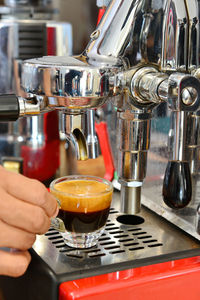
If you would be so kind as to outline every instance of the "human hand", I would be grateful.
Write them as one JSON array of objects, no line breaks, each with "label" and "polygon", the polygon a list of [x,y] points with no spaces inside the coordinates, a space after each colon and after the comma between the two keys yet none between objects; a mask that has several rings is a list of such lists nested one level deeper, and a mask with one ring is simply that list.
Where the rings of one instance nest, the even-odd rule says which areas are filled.
[{"label": "human hand", "polygon": [[15,277],[23,275],[29,265],[31,258],[28,250],[33,244],[36,238],[36,234],[42,234],[46,232],[50,225],[50,218],[56,216],[58,211],[57,201],[47,190],[43,184],[36,180],[27,178],[25,176],[7,171],[0,165],[0,247],[11,248],[10,252],[0,249],[0,275],[6,275]]}]

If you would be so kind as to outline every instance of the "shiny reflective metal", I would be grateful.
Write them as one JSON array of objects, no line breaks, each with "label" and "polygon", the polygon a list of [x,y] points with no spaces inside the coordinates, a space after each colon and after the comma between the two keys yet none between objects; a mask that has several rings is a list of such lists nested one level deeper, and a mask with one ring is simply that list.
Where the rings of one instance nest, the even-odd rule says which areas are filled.
[{"label": "shiny reflective metal", "polygon": [[[141,209],[141,186],[135,186],[135,187],[124,185],[122,182],[121,187],[121,205],[120,209],[122,212],[134,215],[139,213]],[[143,184],[141,183],[140,183],[141,185]]]},{"label": "shiny reflective metal", "polygon": [[188,123],[186,138],[187,138],[186,142],[187,146],[187,151],[184,153],[187,155],[187,159],[190,163],[190,168],[191,172],[194,176],[199,174],[200,166],[200,159],[199,161],[200,153],[200,111],[195,112],[197,113],[191,113],[187,115],[187,125]]},{"label": "shiny reflective metal", "polygon": [[25,88],[25,92],[45,96],[48,106],[52,108],[79,110],[101,106],[109,95],[109,90],[108,71],[94,66],[90,66],[82,57],[67,57],[63,56],[59,57],[53,57],[49,56],[36,59],[28,60],[23,63],[22,84]]},{"label": "shiny reflective metal", "polygon": [[66,246],[60,234],[54,230],[50,230],[46,235],[37,236],[36,242],[34,244],[33,249],[39,256],[51,269],[55,275],[62,276],[65,274],[65,280],[74,280],[78,277],[79,279],[91,275],[96,271],[96,275],[104,274],[106,269],[110,272],[118,271],[129,268],[134,268],[151,263],[162,262],[171,260],[173,261],[180,258],[198,255],[199,249],[199,242],[186,235],[183,232],[144,208],[142,208],[141,213],[137,216],[143,218],[145,223],[133,225],[129,225],[123,224],[118,221],[118,217],[121,216],[126,220],[126,215],[119,213],[119,197],[115,193],[112,209],[111,209],[104,235],[100,238],[97,246],[86,250],[70,248]]},{"label": "shiny reflective metal", "polygon": [[75,114],[65,113],[62,114],[62,130],[66,137],[68,141],[73,147],[75,150],[77,160],[85,160],[91,158],[97,158],[99,154],[98,141],[95,131],[94,126],[94,111],[88,109],[86,113],[80,113]]},{"label": "shiny reflective metal", "polygon": [[[194,172],[198,153],[198,139],[190,139],[189,132],[196,136],[198,128],[193,119],[198,120],[200,99],[199,42],[199,2],[195,0],[159,0],[155,1],[139,0],[115,0],[110,3],[98,27],[92,35],[89,43],[82,55],[78,57],[68,58],[61,63],[58,58],[43,58],[36,60],[29,60],[24,63],[23,70],[23,86],[26,93],[43,96],[48,107],[54,107],[67,110],[73,114],[74,110],[83,110],[100,106],[110,97],[118,111],[119,129],[117,134],[118,164],[118,171],[119,179],[122,184],[122,199],[131,199],[128,187],[134,188],[138,183],[142,183],[146,175],[147,153],[150,143],[150,121],[152,114],[159,119],[160,108],[163,102],[168,103],[169,111],[164,110],[165,115],[172,114],[172,125],[170,138],[171,144],[169,148],[174,159],[179,160],[188,160]],[[122,207],[134,207],[127,200]],[[167,135],[166,141],[161,144],[167,153]],[[168,160],[165,153],[164,160]],[[155,143],[154,148],[159,148]]]},{"label": "shiny reflective metal", "polygon": [[95,130],[95,111],[90,109],[88,110],[87,111],[87,139],[86,141],[88,149],[88,158],[96,159],[99,155],[99,145],[97,136]]},{"label": "shiny reflective metal", "polygon": [[142,111],[131,112],[130,109],[126,111],[118,113],[118,142],[117,146],[119,155],[118,160],[118,175],[120,180],[128,181],[141,181],[145,178],[146,172],[146,168],[147,152],[149,148],[150,136],[150,123],[151,113],[142,113]]}]

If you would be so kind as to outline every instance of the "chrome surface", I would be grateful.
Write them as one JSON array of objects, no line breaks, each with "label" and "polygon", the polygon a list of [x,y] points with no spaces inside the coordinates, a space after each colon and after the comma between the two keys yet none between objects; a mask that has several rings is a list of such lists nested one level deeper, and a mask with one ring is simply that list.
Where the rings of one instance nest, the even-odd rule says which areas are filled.
[{"label": "chrome surface", "polygon": [[186,235],[180,230],[171,225],[166,220],[162,219],[151,212],[147,209],[143,208],[138,216],[141,223],[133,225],[126,225],[120,222],[118,217],[124,217],[126,221],[126,215],[118,213],[120,204],[119,198],[119,194],[115,194],[112,206],[104,234],[100,238],[97,246],[84,250],[67,247],[64,243],[60,234],[54,230],[50,230],[46,235],[38,236],[33,247],[35,251],[50,267],[56,275],[64,274],[71,280],[84,277],[88,277],[88,274],[93,275],[93,271],[97,275],[137,267],[142,265],[153,264],[157,262],[170,261],[179,258],[193,256],[199,252],[200,243]]},{"label": "chrome surface", "polygon": [[98,140],[96,134],[94,127],[94,111],[90,110],[85,112],[81,112],[71,114],[69,113],[63,112],[61,126],[62,124],[62,131],[67,139],[69,144],[74,148],[76,154],[77,160],[85,160],[91,158],[97,158],[99,154]]},{"label": "chrome surface", "polygon": [[187,115],[185,112],[181,111],[176,113],[175,122],[176,126],[175,127],[175,134],[174,147],[175,147],[173,153],[173,160],[179,161],[183,161],[186,159],[184,154],[185,154],[186,133],[187,123]]},{"label": "chrome surface", "polygon": [[121,184],[121,204],[120,211],[124,213],[134,214],[132,215],[134,215],[139,213],[141,209],[141,186],[131,187]]},{"label": "chrome surface", "polygon": [[145,1],[129,0],[125,1],[121,0],[111,2],[102,21],[97,28],[100,32],[99,38],[91,40],[86,50],[87,55],[90,63],[106,63],[114,65],[121,64],[120,58],[123,58],[128,65],[133,66],[143,61],[147,63],[154,63],[161,64],[162,70],[186,70],[187,62],[187,58],[186,54],[187,50],[187,13],[184,1],[175,0],[171,1],[164,0],[162,1]]},{"label": "chrome surface", "polygon": [[186,71],[188,63],[187,60],[188,59],[187,54],[188,48],[187,50],[188,44],[188,21],[187,10],[185,6],[185,1],[173,0],[174,1],[165,1],[165,11],[166,15],[163,19],[163,37],[161,65],[162,70],[169,71]]},{"label": "chrome surface", "polygon": [[199,202],[200,189],[199,188],[199,176],[192,176],[193,190],[192,200],[190,204],[185,208],[179,210],[175,210],[171,209],[165,205],[161,197],[162,193],[162,186],[163,174],[165,170],[167,158],[163,156],[158,158],[157,154],[156,152],[157,162],[155,162],[155,159],[149,161],[148,170],[152,173],[147,173],[147,177],[143,187],[141,199],[141,203],[154,212],[167,220],[198,240],[200,240],[200,234],[196,231],[197,213],[197,209]]},{"label": "chrome surface", "polygon": [[191,174],[196,175],[199,173],[200,161],[199,162],[200,148],[200,131],[199,133],[200,127],[200,117],[199,115],[200,111],[196,112],[198,113],[189,114],[187,117],[188,121],[187,122],[188,126],[187,127],[187,142],[186,140],[187,145],[187,149],[188,151],[184,153],[188,156],[187,157],[188,161],[190,162],[190,166]]},{"label": "chrome surface", "polygon": [[88,153],[88,157],[94,159],[98,157],[99,155],[99,145],[97,136],[95,130],[95,115],[94,117],[95,111],[90,109],[86,112],[87,116],[87,139]]},{"label": "chrome surface", "polygon": [[143,113],[142,111],[136,110],[134,113],[128,110],[123,112],[118,113],[118,140],[117,144],[118,152],[118,172],[119,180],[130,181],[141,181],[145,178],[146,172],[146,168],[147,152],[149,148],[150,136],[150,123],[151,113]]},{"label": "chrome surface", "polygon": [[200,51],[199,44],[199,17],[199,2],[196,0],[192,1],[192,4],[190,0],[186,0],[185,3],[186,3],[186,7],[188,14],[188,24],[189,28],[188,37],[188,67],[189,71],[192,71],[199,67],[199,49]]},{"label": "chrome surface", "polygon": [[30,60],[23,62],[22,84],[25,88],[25,92],[40,95],[45,95],[47,98],[49,107],[54,107],[62,109],[79,109],[94,108],[102,105],[106,100],[109,94],[109,86],[107,70],[102,70],[96,67],[91,66],[80,57],[77,58],[73,57],[51,57],[49,56]]},{"label": "chrome surface", "polygon": [[[133,97],[133,98],[137,98],[138,103],[143,103],[145,104],[150,102],[159,103],[163,100],[166,101],[166,98],[162,98],[162,93],[160,96],[158,89],[160,85],[166,86],[163,82],[167,81],[167,75],[162,73],[158,73],[158,71],[157,70],[153,68],[149,68],[145,67],[146,68],[142,68],[137,72],[136,72],[131,81],[131,90]],[[167,87],[168,89],[168,84]],[[166,92],[167,94],[167,89]]]},{"label": "chrome surface", "polygon": [[88,150],[86,140],[87,130],[86,126],[87,122],[87,118],[85,113],[77,114],[72,115],[72,114],[63,113],[62,116],[62,130],[65,134],[68,141],[72,145],[75,150],[76,156],[78,160],[84,160],[88,159]]},{"label": "chrome surface", "polygon": [[[135,202],[130,203],[129,188],[141,187],[147,171],[147,181],[144,185],[143,197],[152,197],[144,203],[182,228],[197,237],[193,223],[194,217],[193,212],[189,207],[178,212],[166,208],[162,203],[157,206],[150,204],[157,197],[161,203],[161,184],[168,159],[186,160],[190,163],[193,180],[193,200],[190,206],[197,200],[199,165],[199,140],[191,136],[198,136],[199,107],[200,99],[199,40],[199,2],[195,0],[159,0],[155,1],[137,0],[113,0],[108,7],[100,23],[91,36],[90,42],[81,56],[69,58],[61,62],[60,58],[43,58],[26,61],[23,67],[23,87],[26,92],[44,96],[47,106],[72,111],[83,110],[100,106],[109,98],[117,110],[118,125],[117,138],[114,148],[118,153],[118,174],[122,187],[122,199],[126,199],[124,206],[131,208],[136,206]],[[152,153],[156,153],[154,159],[158,164],[152,170]],[[187,215],[189,219],[192,211],[192,221],[188,223],[183,216]],[[147,153],[150,146],[150,159],[147,167]],[[155,124],[159,126],[159,130],[154,129]],[[153,143],[150,145],[150,132]],[[150,130],[150,122],[154,124]],[[72,75],[78,72],[82,75]],[[155,190],[159,195],[154,196]],[[64,76],[69,73],[68,79]],[[158,163],[160,158],[162,163]]]},{"label": "chrome surface", "polygon": [[19,109],[19,116],[27,116],[38,115],[42,112],[44,113],[50,111],[44,104],[43,97],[33,97],[28,99],[28,100],[21,97],[18,97]]}]

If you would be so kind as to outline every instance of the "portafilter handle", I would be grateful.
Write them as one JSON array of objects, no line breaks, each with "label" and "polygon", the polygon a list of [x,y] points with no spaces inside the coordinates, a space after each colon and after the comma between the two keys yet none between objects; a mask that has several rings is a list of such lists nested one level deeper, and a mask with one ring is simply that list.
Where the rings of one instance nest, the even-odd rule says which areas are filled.
[{"label": "portafilter handle", "polygon": [[51,111],[51,109],[46,107],[42,97],[40,96],[36,98],[35,96],[25,99],[21,97],[19,97],[14,94],[1,94],[0,97],[0,122],[4,122],[15,121],[20,117],[25,116],[31,116],[46,112]]}]

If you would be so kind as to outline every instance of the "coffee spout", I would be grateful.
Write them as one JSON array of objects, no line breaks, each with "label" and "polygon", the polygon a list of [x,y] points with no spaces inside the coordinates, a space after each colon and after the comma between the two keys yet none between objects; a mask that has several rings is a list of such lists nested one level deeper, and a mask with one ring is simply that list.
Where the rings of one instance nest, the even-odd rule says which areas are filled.
[{"label": "coffee spout", "polygon": [[97,158],[99,153],[98,148],[98,140],[95,132],[94,125],[94,115],[93,111],[89,110],[85,112],[71,114],[65,113],[62,114],[62,130],[65,134],[68,141],[73,147],[75,151],[77,160],[86,160],[90,158]]},{"label": "coffee spout", "polygon": [[99,155],[99,145],[97,136],[95,130],[95,117],[94,110],[90,110],[92,109],[88,110],[87,111],[87,138],[86,143],[87,141],[88,154],[88,158],[96,159]]}]

